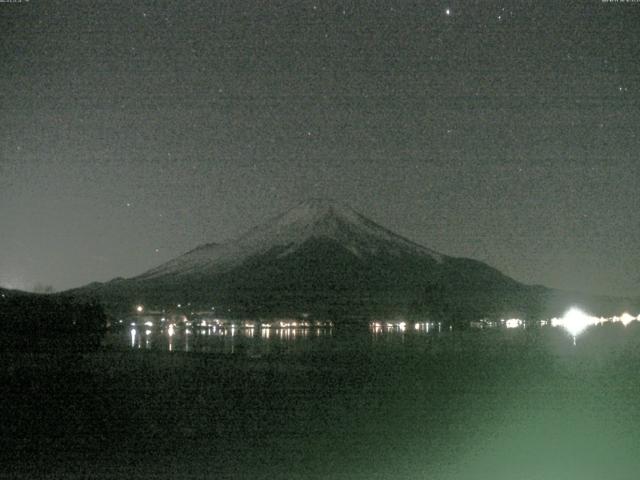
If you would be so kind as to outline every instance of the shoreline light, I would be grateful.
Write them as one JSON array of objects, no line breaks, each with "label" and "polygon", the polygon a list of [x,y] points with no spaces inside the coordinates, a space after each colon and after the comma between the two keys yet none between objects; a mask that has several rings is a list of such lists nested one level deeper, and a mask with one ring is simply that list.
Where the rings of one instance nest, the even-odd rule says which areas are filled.
[{"label": "shoreline light", "polygon": [[523,321],[521,319],[515,318],[510,318],[512,319],[503,320],[506,328],[510,329],[517,328],[521,327],[523,325]]},{"label": "shoreline light", "polygon": [[625,327],[630,323],[635,320],[636,320],[636,317],[634,317],[628,313],[626,312],[619,317],[619,320]]},{"label": "shoreline light", "polygon": [[563,320],[563,326],[574,338],[592,324],[596,323],[595,318],[589,316],[579,309],[574,307],[565,313]]}]

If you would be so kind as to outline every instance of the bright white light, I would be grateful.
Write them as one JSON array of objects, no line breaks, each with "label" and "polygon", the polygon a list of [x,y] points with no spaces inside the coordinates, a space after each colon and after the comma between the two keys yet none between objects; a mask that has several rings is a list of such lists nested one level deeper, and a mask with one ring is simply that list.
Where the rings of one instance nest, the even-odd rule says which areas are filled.
[{"label": "bright white light", "polygon": [[516,318],[512,318],[505,321],[505,324],[506,328],[517,328],[521,326],[523,322],[522,321],[522,320]]},{"label": "bright white light", "polygon": [[137,329],[133,328],[130,330],[131,340],[131,346],[134,347],[135,345],[136,334],[136,330]]},{"label": "bright white light", "polygon": [[170,324],[168,328],[168,334],[171,338],[175,333],[175,332],[173,324]]},{"label": "bright white light", "polygon": [[448,17],[449,16],[451,15],[451,11],[448,7],[445,11],[445,13]]},{"label": "bright white light", "polygon": [[153,322],[149,321],[147,321],[143,324],[146,326],[151,327],[153,326]]},{"label": "bright white light", "polygon": [[564,316],[562,319],[562,325],[574,338],[590,325],[594,323],[594,318],[589,316],[577,308],[571,308]]},{"label": "bright white light", "polygon": [[136,310],[139,313],[143,312],[144,308],[142,305],[137,305]]},{"label": "bright white light", "polygon": [[635,317],[632,316],[628,313],[626,312],[621,315],[620,320],[623,324],[625,327],[631,322],[635,320]]}]

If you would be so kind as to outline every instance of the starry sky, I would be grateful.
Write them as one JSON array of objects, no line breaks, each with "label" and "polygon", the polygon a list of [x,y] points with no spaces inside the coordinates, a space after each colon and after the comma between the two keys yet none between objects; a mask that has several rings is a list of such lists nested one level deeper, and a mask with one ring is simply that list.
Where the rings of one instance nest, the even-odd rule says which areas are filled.
[{"label": "starry sky", "polygon": [[224,241],[310,197],[330,197],[347,204],[386,227],[444,254],[481,259],[520,281],[573,290],[620,295],[640,295],[640,128],[640,3],[600,1],[306,1],[24,1],[0,2],[0,285],[30,290],[50,286],[59,290],[141,272],[206,242]]}]

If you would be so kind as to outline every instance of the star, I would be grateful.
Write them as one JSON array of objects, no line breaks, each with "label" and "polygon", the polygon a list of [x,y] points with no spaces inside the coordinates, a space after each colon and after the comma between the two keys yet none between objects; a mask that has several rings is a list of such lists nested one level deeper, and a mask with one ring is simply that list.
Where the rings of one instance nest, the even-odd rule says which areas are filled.
[{"label": "star", "polygon": [[448,7],[445,11],[445,13],[448,17],[449,16],[451,15],[451,11]]}]

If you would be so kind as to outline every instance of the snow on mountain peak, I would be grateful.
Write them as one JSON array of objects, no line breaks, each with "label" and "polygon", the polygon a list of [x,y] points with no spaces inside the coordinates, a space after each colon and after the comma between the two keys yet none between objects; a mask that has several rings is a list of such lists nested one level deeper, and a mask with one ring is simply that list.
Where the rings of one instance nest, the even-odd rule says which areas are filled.
[{"label": "snow on mountain peak", "polygon": [[375,255],[383,252],[393,255],[410,254],[430,257],[439,262],[443,259],[440,254],[412,242],[390,231],[361,215],[349,207],[333,200],[320,198],[315,198],[303,202],[277,217],[251,229],[237,239],[221,244],[211,244],[197,248],[144,274],[140,278],[149,278],[167,274],[208,273],[220,272],[239,265],[248,258],[268,252],[278,247],[282,250],[278,256],[282,257],[294,252],[305,242],[312,238],[329,239],[341,245],[358,257],[368,254]]},{"label": "snow on mountain peak", "polygon": [[331,216],[342,218],[347,221],[355,223],[360,222],[363,217],[349,207],[333,200],[320,198],[315,198],[306,201],[289,210],[276,219],[276,224],[281,226],[291,224],[316,224],[324,218]]}]

